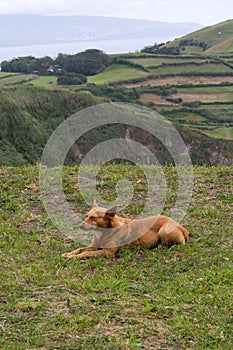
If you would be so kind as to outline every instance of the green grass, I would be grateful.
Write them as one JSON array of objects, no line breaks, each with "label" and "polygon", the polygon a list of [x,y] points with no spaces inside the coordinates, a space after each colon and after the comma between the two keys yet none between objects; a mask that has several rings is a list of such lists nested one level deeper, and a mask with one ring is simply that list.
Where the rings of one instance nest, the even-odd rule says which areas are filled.
[{"label": "green grass", "polygon": [[[229,20],[222,22],[215,25],[205,27],[199,30],[170,42],[165,46],[170,47],[178,46],[180,41],[192,39],[199,42],[205,42],[211,48],[206,50],[207,53],[212,52],[224,54],[222,53],[229,52],[229,46],[232,42],[232,36],[233,20]],[[188,53],[193,52],[193,53],[198,52],[195,46],[192,47],[188,46]],[[224,45],[225,42],[228,45]]]},{"label": "green grass", "polygon": [[30,85],[31,84],[35,86],[44,86],[53,85],[57,83],[57,77],[55,76],[40,76],[39,78],[34,80],[30,81]]},{"label": "green grass", "polygon": [[56,84],[57,80],[57,77],[53,76],[41,76],[37,79],[33,80],[32,74],[8,73],[10,72],[0,72],[0,85],[17,84],[25,83],[30,84],[36,86],[45,86],[53,84]]},{"label": "green grass", "polygon": [[1,72],[0,70],[0,79],[4,79],[4,78],[16,75],[18,75],[18,73],[5,72]]},{"label": "green grass", "polygon": [[131,62],[142,65],[145,67],[156,66],[158,66],[164,63],[174,64],[175,63],[183,63],[181,62],[188,63],[196,62],[198,63],[202,61],[202,60],[205,61],[205,58],[201,59],[200,59],[193,57],[188,58],[172,56],[168,57],[167,56],[163,57],[154,55],[154,57],[139,58],[127,59]]},{"label": "green grass", "polygon": [[[192,202],[183,223],[193,235],[185,247],[162,248],[148,251],[124,251],[115,258],[103,258],[80,261],[63,259],[61,254],[78,246],[77,242],[71,241],[61,234],[48,218],[40,200],[38,181],[38,168],[33,166],[14,168],[0,168],[1,204],[1,216],[0,227],[1,233],[0,252],[1,285],[0,298],[0,348],[4,350],[47,349],[101,349],[207,349],[232,349],[232,283],[233,279],[232,226],[231,208],[232,202],[232,183],[233,167],[194,167],[195,177]],[[118,174],[128,174],[135,183],[136,196],[133,205],[123,214],[133,216],[147,188],[138,169],[131,166],[108,166],[98,180],[105,195],[114,196],[113,180],[119,178]],[[78,167],[64,168],[64,190],[71,207],[80,213],[84,213],[87,208],[77,190]],[[174,203],[177,185],[176,172],[171,166],[163,169],[167,182],[167,197],[164,212],[169,213]]]},{"label": "green grass", "polygon": [[126,65],[122,64],[113,64],[108,67],[102,72],[94,76],[88,77],[88,83],[105,84],[111,82],[117,81],[128,80],[134,78],[138,78],[143,77],[148,75],[148,73],[139,69],[135,68],[132,68]]},{"label": "green grass", "polygon": [[4,74],[2,79],[0,79],[0,86],[3,85],[13,84],[17,84],[22,83],[28,81],[32,79],[32,75],[30,74],[18,74],[14,73],[14,74],[7,73],[4,78]]},{"label": "green grass", "polygon": [[230,140],[229,139],[233,140],[233,127],[218,127],[220,128],[215,128],[211,130],[203,130],[202,132],[208,136],[216,138],[226,139]]},{"label": "green grass", "polygon": [[228,86],[224,86],[218,85],[220,86],[198,86],[196,87],[194,86],[186,88],[180,88],[180,86],[177,90],[180,92],[198,93],[216,93],[221,92],[219,93],[228,92],[232,92],[233,94],[233,85]]},{"label": "green grass", "polygon": [[150,72],[153,74],[182,74],[201,73],[212,73],[210,74],[217,73],[221,73],[232,72],[232,69],[222,64],[206,63],[206,64],[195,66],[197,65],[190,65],[192,64],[187,65],[175,66],[169,66],[159,67],[155,69],[151,69]]}]

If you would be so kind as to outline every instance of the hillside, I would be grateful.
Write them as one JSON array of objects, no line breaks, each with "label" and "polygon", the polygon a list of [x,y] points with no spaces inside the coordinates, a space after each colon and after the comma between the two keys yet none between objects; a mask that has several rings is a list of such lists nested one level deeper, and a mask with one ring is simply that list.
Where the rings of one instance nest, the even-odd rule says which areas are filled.
[{"label": "hillside", "polygon": [[180,47],[180,53],[198,53],[213,54],[233,53],[233,39],[232,35],[233,31],[233,20],[228,20],[223,22],[222,22],[215,25],[209,26],[193,32],[190,34],[183,36],[169,43],[164,47]]},{"label": "hillside", "polygon": [[[0,122],[1,126],[0,135],[0,165],[16,165],[39,162],[44,147],[49,137],[55,129],[64,119],[80,109],[105,101],[111,101],[105,97],[109,95],[107,91],[102,97],[95,96],[89,91],[79,91],[77,92],[66,89],[51,89],[28,86],[21,86],[5,87],[0,89]],[[177,125],[181,134],[190,150],[190,155],[194,164],[203,164],[203,163],[216,165],[225,164],[232,164],[233,154],[232,141],[215,139],[193,130]],[[126,125],[123,127],[119,126],[107,126],[102,129],[97,129],[90,131],[90,134],[84,135],[79,141],[79,150],[70,155],[66,162],[71,163],[79,156],[79,152],[84,154],[97,143],[113,137],[125,137],[130,132],[131,138],[149,147],[156,155],[161,164],[172,162],[166,151],[160,143],[147,134],[134,128],[128,129]],[[131,99],[129,94],[127,102],[139,103],[135,99]],[[118,95],[118,99],[123,101],[122,95]]]},{"label": "hillside", "polygon": [[0,89],[0,122],[1,126],[0,133],[0,165],[21,165],[27,163],[34,163],[39,161],[41,155],[44,147],[49,137],[58,125],[68,116],[81,109],[97,103],[101,103],[101,99],[95,97],[87,92],[74,93],[68,90],[57,89],[51,90],[44,88],[40,88],[28,86],[14,86],[9,88],[5,87]]},{"label": "hillside", "polygon": [[[7,350],[44,349],[48,350],[61,349],[91,350],[96,349],[126,350],[141,349],[190,349],[201,350],[205,349],[232,350],[232,283],[233,279],[232,258],[232,185],[233,167],[194,167],[194,187],[192,193],[192,202],[182,223],[192,234],[186,246],[168,248],[162,247],[152,250],[127,250],[120,252],[116,258],[100,258],[81,261],[63,259],[62,254],[80,246],[79,241],[74,241],[62,234],[50,219],[43,207],[39,190],[38,167],[34,166],[0,168],[1,195],[0,200],[1,229],[0,256],[1,281],[0,288],[0,349]],[[115,198],[116,181],[124,177],[133,182],[137,197],[127,209],[119,214],[134,217],[140,205],[148,196],[148,187],[136,166],[108,166],[102,170],[98,185],[109,198]],[[89,207],[83,205],[82,197],[78,189],[78,167],[64,167],[63,185],[64,193],[71,208],[78,214],[84,215]],[[169,214],[177,195],[177,185],[176,168],[166,166],[163,171],[167,181],[166,203],[163,212]],[[157,171],[151,167],[151,174],[158,175]],[[149,197],[152,203],[155,199]]]}]

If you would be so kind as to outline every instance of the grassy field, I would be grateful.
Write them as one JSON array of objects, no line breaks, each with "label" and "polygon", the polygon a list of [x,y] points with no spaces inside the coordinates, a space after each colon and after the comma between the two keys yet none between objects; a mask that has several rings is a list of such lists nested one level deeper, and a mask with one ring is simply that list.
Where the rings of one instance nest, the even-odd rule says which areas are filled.
[{"label": "grassy field", "polygon": [[187,92],[187,91],[191,93],[218,93],[231,92],[233,95],[233,85],[225,86],[221,86],[222,85],[218,86],[194,86],[186,88],[180,88],[179,86],[178,91],[181,92]]},{"label": "grassy field", "polygon": [[148,73],[142,70],[135,68],[122,64],[112,64],[112,65],[108,67],[102,72],[96,75],[89,77],[88,78],[88,83],[104,84],[116,81],[128,80],[134,78],[138,78],[143,77],[148,75]]},{"label": "grassy field", "polygon": [[[186,92],[178,92],[175,94],[170,95],[170,97],[175,99],[180,98],[181,98],[183,103],[198,101],[204,103],[216,103],[216,101],[221,102],[233,102],[233,96],[232,92],[225,92],[207,93],[209,92],[203,93],[199,93],[189,92],[187,88]],[[159,104],[165,104],[169,105],[172,103],[168,101],[166,96],[161,96],[154,94],[142,94],[140,100],[143,102],[153,101]]]},{"label": "grassy field", "polygon": [[15,75],[17,75],[17,73],[5,72],[1,72],[0,70],[0,79],[5,79],[3,78],[9,77]]},{"label": "grassy field", "polygon": [[228,128],[226,127],[221,127],[219,128],[215,128],[211,130],[203,130],[204,133],[208,136],[212,137],[225,139],[229,139],[233,140],[233,127]]},{"label": "grassy field", "polygon": [[[179,46],[180,41],[189,40],[187,41],[193,40],[197,42],[203,42],[207,44],[207,46],[204,50],[206,54],[213,53],[225,53],[232,52],[232,37],[231,32],[232,34],[233,20],[228,20],[223,22],[222,22],[212,26],[208,26],[203,28],[199,30],[170,42],[165,46],[170,47]],[[198,46],[189,46],[188,41],[184,47],[188,49],[182,52],[193,53],[200,53],[202,47]]]},{"label": "grassy field", "polygon": [[175,86],[184,85],[199,85],[204,84],[202,85],[211,84],[215,85],[218,84],[227,83],[232,84],[233,82],[233,76],[224,76],[226,75],[220,76],[198,76],[192,75],[194,76],[182,75],[173,75],[173,76],[150,78],[146,80],[141,82],[136,82],[134,83],[130,82],[124,83],[124,86],[130,88],[142,86],[156,86],[177,85]]},{"label": "grassy field", "polygon": [[187,64],[176,66],[171,65],[167,66],[159,66],[155,68],[150,69],[150,73],[158,75],[163,74],[172,74],[170,75],[179,74],[185,74],[190,75],[197,72],[200,73],[221,73],[232,72],[232,69],[228,67],[223,64],[206,63],[206,64],[196,66],[198,65]]},{"label": "grassy field", "polygon": [[13,73],[15,74],[5,73],[1,73],[0,78],[0,87],[1,85],[16,84],[22,84],[22,83],[30,81],[32,78],[32,74],[20,74]]},{"label": "grassy field", "polygon": [[42,86],[55,85],[57,81],[57,77],[55,76],[40,76],[39,78],[31,81],[30,84],[34,85],[35,86]]},{"label": "grassy field", "polygon": [[174,56],[167,56],[161,57],[163,56],[158,56],[154,55],[154,57],[149,57],[141,58],[139,57],[131,59],[127,59],[131,62],[142,65],[145,67],[158,66],[165,63],[173,64],[178,63],[191,63],[195,62],[196,63],[205,62],[206,60],[206,58],[205,57],[201,58],[195,58],[194,56],[190,57]]},{"label": "grassy field", "polygon": [[[191,231],[192,236],[185,247],[161,248],[149,251],[123,251],[115,258],[101,258],[83,261],[67,260],[61,257],[62,253],[77,247],[78,243],[70,240],[61,234],[48,217],[41,203],[38,184],[38,169],[35,165],[25,167],[4,167],[0,169],[1,202],[0,217],[1,240],[0,245],[1,276],[0,289],[0,348],[4,350],[42,349],[46,350],[59,349],[119,349],[126,350],[144,349],[148,350],[163,349],[221,349],[232,350],[232,306],[233,257],[232,248],[232,183],[233,167],[194,167],[195,178],[191,204],[182,224]],[[133,205],[124,213],[133,217],[138,206],[145,197],[148,188],[137,169],[132,166],[108,166],[99,181],[105,195],[114,196],[115,190],[113,179],[127,173],[135,184],[136,195]],[[77,184],[78,167],[65,167],[63,183],[65,194],[72,208],[82,215],[87,208],[78,191]],[[169,213],[175,202],[177,185],[176,170],[172,167],[163,168],[168,187],[164,212]]]}]

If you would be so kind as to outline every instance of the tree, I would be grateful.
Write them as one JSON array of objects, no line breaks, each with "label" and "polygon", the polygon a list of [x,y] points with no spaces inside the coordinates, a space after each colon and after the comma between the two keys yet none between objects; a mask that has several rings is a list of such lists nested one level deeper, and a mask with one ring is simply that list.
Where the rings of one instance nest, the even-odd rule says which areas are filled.
[{"label": "tree", "polygon": [[78,85],[86,83],[87,79],[86,76],[80,74],[72,73],[66,73],[66,72],[64,73],[59,75],[57,81],[58,84],[61,85]]},{"label": "tree", "polygon": [[73,72],[85,75],[87,76],[96,74],[102,70],[111,63],[111,60],[109,56],[102,51],[100,50],[94,49],[90,49],[83,52],[81,52],[75,55],[70,55],[65,58],[64,66],[64,70],[68,72]]}]

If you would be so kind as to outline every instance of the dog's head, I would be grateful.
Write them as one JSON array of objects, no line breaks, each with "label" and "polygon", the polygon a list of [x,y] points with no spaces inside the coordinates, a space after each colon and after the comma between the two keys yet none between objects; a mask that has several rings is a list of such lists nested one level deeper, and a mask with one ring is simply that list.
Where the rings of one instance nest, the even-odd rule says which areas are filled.
[{"label": "dog's head", "polygon": [[106,209],[98,206],[96,202],[94,200],[93,207],[86,215],[86,216],[85,220],[81,223],[80,227],[85,230],[94,229],[110,228],[114,227],[113,221],[117,211],[117,207],[113,207],[109,209]]}]

